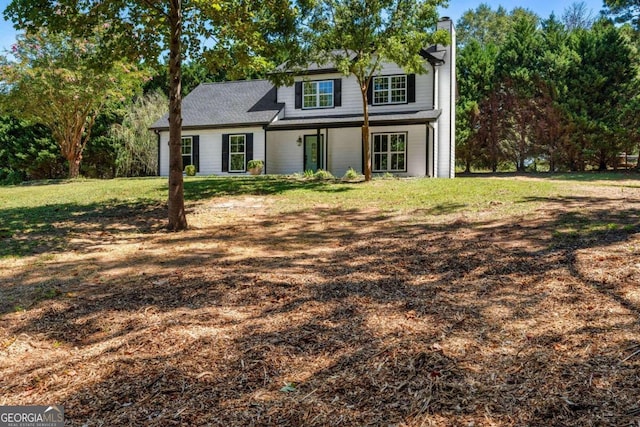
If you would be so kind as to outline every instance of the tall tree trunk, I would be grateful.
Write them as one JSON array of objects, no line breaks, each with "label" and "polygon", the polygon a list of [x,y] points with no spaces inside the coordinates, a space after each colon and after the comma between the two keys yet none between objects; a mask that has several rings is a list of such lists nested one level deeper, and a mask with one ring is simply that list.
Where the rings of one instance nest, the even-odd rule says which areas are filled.
[{"label": "tall tree trunk", "polygon": [[363,105],[363,115],[362,138],[364,161],[364,172],[365,181],[371,181],[372,177],[371,150],[369,134],[369,114],[367,92],[369,82],[361,82],[361,89]]},{"label": "tall tree trunk", "polygon": [[78,158],[74,152],[71,157],[66,160],[68,160],[69,170],[69,177],[70,179],[74,179],[79,177],[80,167],[80,158]]},{"label": "tall tree trunk", "polygon": [[181,147],[182,143],[181,130],[182,123],[181,106],[181,50],[182,20],[181,0],[170,0],[170,14],[169,18],[170,24],[169,68],[170,88],[169,113],[169,185],[168,208],[168,229],[173,232],[187,229],[187,223],[184,205],[184,192],[182,154]]}]

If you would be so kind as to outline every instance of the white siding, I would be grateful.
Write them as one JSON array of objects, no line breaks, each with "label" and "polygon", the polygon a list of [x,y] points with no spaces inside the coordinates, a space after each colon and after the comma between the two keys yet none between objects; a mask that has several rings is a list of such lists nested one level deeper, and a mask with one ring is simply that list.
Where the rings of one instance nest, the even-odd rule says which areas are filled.
[{"label": "white siding", "polygon": [[328,169],[335,177],[342,177],[349,167],[350,167],[362,174],[362,133],[359,127],[352,128],[329,129],[328,152]]},{"label": "white siding", "polygon": [[[354,76],[346,76],[337,73],[294,78],[296,81],[307,80],[321,80],[342,79],[342,93],[341,106],[327,109],[295,109],[295,86],[278,87],[278,102],[285,103],[284,117],[288,118],[311,117],[334,115],[357,115],[362,114],[362,98],[359,86]],[[427,62],[426,67],[428,74],[416,75],[416,103],[375,106],[370,105],[370,113],[430,110],[434,108],[433,82],[434,81],[433,68]],[[400,67],[386,63],[379,75],[407,74]]]},{"label": "white siding", "polygon": [[[242,128],[207,130],[183,130],[183,136],[199,136],[199,171],[198,175],[213,175],[228,174],[222,172],[222,134],[242,134],[253,133],[253,159],[265,160],[265,133],[262,127],[252,127],[250,128]],[[160,172],[161,176],[167,176],[169,173],[169,149],[168,145],[169,133],[165,131],[161,132],[160,153]],[[228,175],[237,175],[235,172]]]},{"label": "white siding", "polygon": [[169,132],[165,131],[160,133],[160,145],[159,149],[160,175],[163,176],[169,176],[169,148],[168,144],[169,140]]},{"label": "white siding", "polygon": [[298,137],[302,138],[304,131],[268,131],[266,139],[266,173],[271,174],[291,174],[297,172],[302,172],[303,166],[303,147],[297,145],[297,141]]}]

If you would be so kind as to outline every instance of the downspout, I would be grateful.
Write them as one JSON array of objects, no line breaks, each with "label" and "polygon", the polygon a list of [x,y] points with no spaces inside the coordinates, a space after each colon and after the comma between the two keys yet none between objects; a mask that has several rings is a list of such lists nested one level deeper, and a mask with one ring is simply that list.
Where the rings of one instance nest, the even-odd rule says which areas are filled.
[{"label": "downspout", "polygon": [[426,134],[425,147],[425,176],[429,178],[429,150],[430,124],[426,122],[425,127]]},{"label": "downspout", "polygon": [[161,140],[160,133],[156,128],[154,131],[155,135],[156,133],[157,141],[157,176],[160,176],[161,171],[160,170],[161,159],[160,155],[161,145]]},{"label": "downspout", "polygon": [[268,131],[267,129],[268,125],[263,125],[264,135],[264,159],[263,174],[267,175],[267,166],[268,168],[267,161],[267,135]]}]

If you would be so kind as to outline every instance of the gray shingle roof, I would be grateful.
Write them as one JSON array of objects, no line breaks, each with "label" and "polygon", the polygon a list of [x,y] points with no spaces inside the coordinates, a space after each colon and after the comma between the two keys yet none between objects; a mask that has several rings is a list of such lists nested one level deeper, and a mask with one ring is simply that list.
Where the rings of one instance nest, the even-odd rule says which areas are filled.
[{"label": "gray shingle roof", "polygon": [[[285,106],[276,102],[276,89],[272,83],[266,80],[254,80],[252,81],[237,81],[218,83],[207,83],[201,84],[185,97],[182,105],[183,129],[207,127],[223,127],[247,125],[265,125],[271,122]],[[160,130],[168,130],[168,114],[165,114],[162,118],[156,121],[150,128]]]}]

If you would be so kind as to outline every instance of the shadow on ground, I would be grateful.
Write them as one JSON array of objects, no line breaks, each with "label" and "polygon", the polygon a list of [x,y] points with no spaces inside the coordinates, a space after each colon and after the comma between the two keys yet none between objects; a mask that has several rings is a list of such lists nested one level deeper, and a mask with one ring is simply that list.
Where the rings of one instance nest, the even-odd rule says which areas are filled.
[{"label": "shadow on ground", "polygon": [[[640,344],[640,299],[635,288],[640,281],[640,200],[613,205],[608,198],[544,199],[541,211],[526,221],[516,218],[435,223],[426,215],[403,221],[389,214],[351,210],[319,209],[261,218],[220,228],[193,230],[183,234],[165,234],[151,229],[134,238],[137,249],[124,255],[92,253],[83,258],[44,264],[37,270],[27,268],[0,283],[0,290],[20,301],[18,290],[54,289],[23,313],[11,313],[12,307],[4,304],[0,371],[6,380],[0,386],[7,405],[46,401],[63,404],[70,425],[253,425],[558,426],[623,426],[637,422],[640,357],[626,359]],[[120,217],[105,218],[104,228],[119,228]]]}]

